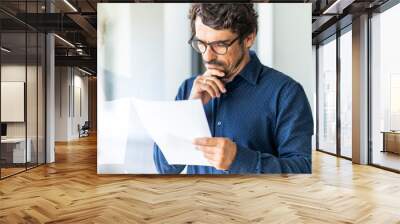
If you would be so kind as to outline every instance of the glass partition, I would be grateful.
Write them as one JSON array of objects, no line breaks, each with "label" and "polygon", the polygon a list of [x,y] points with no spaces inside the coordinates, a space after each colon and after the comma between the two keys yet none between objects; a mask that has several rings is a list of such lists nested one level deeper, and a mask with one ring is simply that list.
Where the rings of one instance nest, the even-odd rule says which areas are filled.
[{"label": "glass partition", "polygon": [[318,125],[319,134],[318,135],[318,149],[327,152],[336,154],[336,92],[336,38],[324,44],[321,44],[318,49],[318,91],[319,97],[318,108],[319,112],[318,119],[319,120]]},{"label": "glass partition", "polygon": [[340,151],[341,155],[348,158],[352,158],[352,33],[350,29],[349,31],[345,33],[340,36],[340,129]]},{"label": "glass partition", "polygon": [[38,147],[37,141],[38,123],[38,112],[38,101],[37,103],[38,93],[37,83],[38,75],[38,47],[37,49],[38,41],[38,36],[36,32],[28,32],[27,35],[27,79],[26,83],[27,87],[27,97],[26,101],[27,107],[26,106],[27,114],[27,150],[30,151],[30,157],[27,166],[29,168],[37,165],[37,159],[38,155],[37,151]]},{"label": "glass partition", "polygon": [[46,43],[45,34],[39,32],[38,37],[38,63],[37,67],[38,71],[37,78],[37,88],[38,92],[37,103],[38,101],[37,110],[37,127],[38,131],[37,138],[37,161],[39,165],[45,163],[45,157],[46,159],[45,150],[45,95],[46,91],[45,90],[46,86],[45,81],[46,81],[45,77],[45,69],[46,61],[45,63],[46,58],[45,45]]},{"label": "glass partition", "polygon": [[[45,61],[46,57],[45,46],[46,43],[45,34],[7,14],[0,12],[0,39],[1,55],[0,59],[1,103],[0,107],[1,129],[0,160],[0,178],[4,178],[11,175],[21,172],[45,162],[45,68]],[[19,1],[17,5],[15,2],[5,2],[1,1],[0,7],[5,6],[16,9],[15,13],[43,13],[45,9],[44,6],[45,1]]]},{"label": "glass partition", "polygon": [[1,143],[1,156],[2,165],[1,176],[4,177],[26,170],[26,162],[30,162],[31,152],[27,146],[26,135],[27,131],[26,118],[26,81],[27,69],[26,62],[27,58],[26,37],[26,32],[4,33],[1,34],[1,82],[1,104],[0,108],[1,112],[1,121],[3,128]]},{"label": "glass partition", "polygon": [[400,34],[398,31],[398,25],[400,21],[400,3],[382,13],[374,15],[371,19],[372,58],[371,89],[371,130],[372,149],[371,160],[372,164],[400,171],[400,99],[400,65],[399,61],[400,43]]}]

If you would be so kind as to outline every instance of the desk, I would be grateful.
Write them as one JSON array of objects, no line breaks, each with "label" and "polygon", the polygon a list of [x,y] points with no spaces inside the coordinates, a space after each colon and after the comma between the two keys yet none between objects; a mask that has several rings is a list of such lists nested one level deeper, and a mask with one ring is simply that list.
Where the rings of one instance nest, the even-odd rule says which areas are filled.
[{"label": "desk", "polygon": [[398,154],[400,154],[400,133],[399,131],[395,132],[391,131],[385,131],[380,133],[383,133],[383,151],[381,152],[390,152]]},{"label": "desk", "polygon": [[[1,154],[2,158],[6,160],[6,163],[20,163],[31,162],[31,148],[32,142],[30,138],[27,139],[28,144],[27,145],[26,155],[25,152],[25,138],[8,138],[4,139],[1,139],[2,150]],[[24,160],[27,159],[27,161]]]}]

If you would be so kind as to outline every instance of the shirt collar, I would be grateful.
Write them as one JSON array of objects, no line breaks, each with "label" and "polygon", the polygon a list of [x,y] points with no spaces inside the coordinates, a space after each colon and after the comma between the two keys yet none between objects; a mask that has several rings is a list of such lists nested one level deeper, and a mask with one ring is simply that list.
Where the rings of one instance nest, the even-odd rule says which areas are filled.
[{"label": "shirt collar", "polygon": [[240,72],[238,75],[242,77],[245,80],[253,85],[256,85],[260,72],[261,74],[262,69],[262,65],[254,51],[251,51],[249,52],[250,56],[250,60]]}]

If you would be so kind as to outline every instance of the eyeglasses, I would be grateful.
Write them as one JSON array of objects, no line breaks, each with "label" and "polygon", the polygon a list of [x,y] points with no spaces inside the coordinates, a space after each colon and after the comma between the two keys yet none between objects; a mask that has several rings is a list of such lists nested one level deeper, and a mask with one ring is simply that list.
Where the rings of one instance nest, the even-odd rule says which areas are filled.
[{"label": "eyeglasses", "polygon": [[235,41],[239,39],[240,36],[238,36],[233,40],[229,43],[224,43],[227,41],[216,41],[208,43],[206,43],[200,40],[196,39],[194,39],[194,35],[188,42],[193,48],[197,52],[202,54],[206,52],[208,46],[210,46],[213,52],[214,52],[219,55],[223,55],[227,53],[228,49]]}]

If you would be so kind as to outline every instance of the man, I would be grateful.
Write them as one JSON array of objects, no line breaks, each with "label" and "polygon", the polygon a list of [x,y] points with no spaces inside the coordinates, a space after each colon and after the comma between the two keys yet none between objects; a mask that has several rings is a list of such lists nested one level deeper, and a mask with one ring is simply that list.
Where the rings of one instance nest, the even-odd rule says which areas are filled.
[{"label": "man", "polygon": [[[310,107],[302,86],[289,77],[273,69],[262,65],[254,52],[249,50],[255,40],[257,31],[257,15],[252,4],[193,4],[190,13],[192,32],[190,43],[195,50],[201,54],[206,70],[202,75],[188,79],[181,85],[176,100],[201,99],[213,137],[195,139],[193,142],[212,166],[187,166],[187,174],[195,174],[294,173],[311,173],[311,137],[313,133],[313,121]],[[159,173],[168,174],[176,174],[182,172],[184,165],[169,165],[159,148],[155,144],[154,149],[154,160]]]}]

